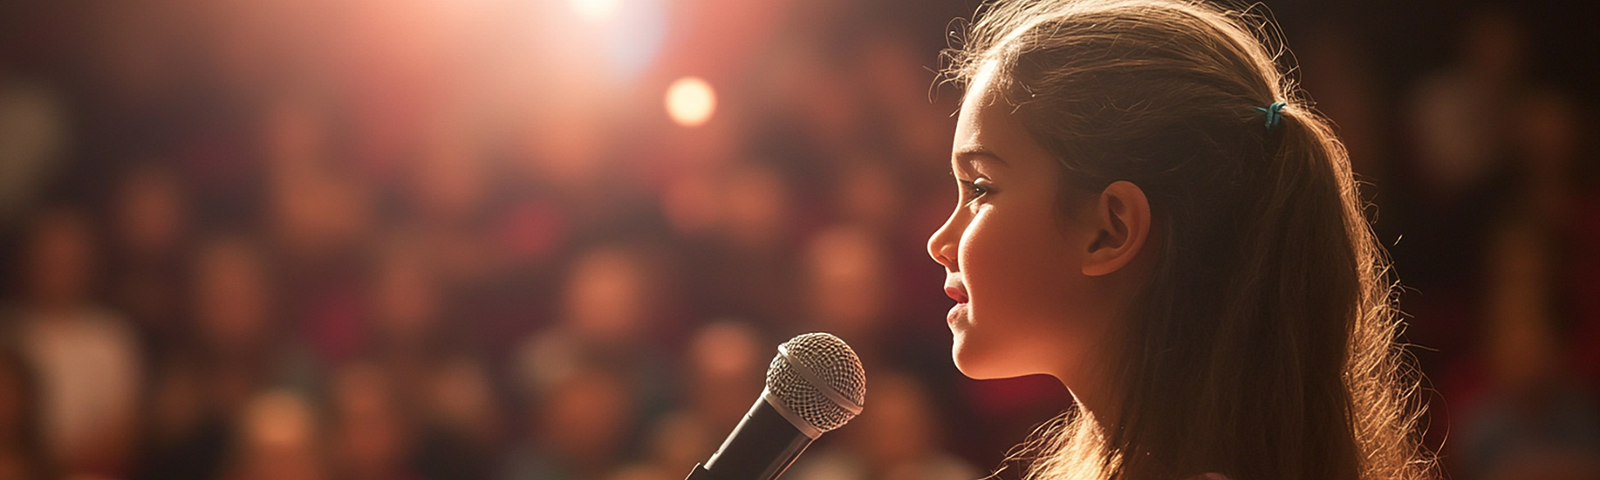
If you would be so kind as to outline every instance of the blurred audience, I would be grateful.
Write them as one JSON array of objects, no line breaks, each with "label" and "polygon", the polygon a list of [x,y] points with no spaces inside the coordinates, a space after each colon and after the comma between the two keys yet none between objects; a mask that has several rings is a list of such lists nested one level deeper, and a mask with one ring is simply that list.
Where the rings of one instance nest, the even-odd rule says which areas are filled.
[{"label": "blurred audience", "polygon": [[714,431],[731,431],[748,411],[754,398],[765,388],[765,374],[770,358],[776,354],[775,349],[767,348],[770,343],[761,333],[746,323],[724,319],[710,322],[699,328],[691,339],[684,364],[687,370],[681,403],[686,416]]},{"label": "blurred audience", "polygon": [[507,480],[602,480],[629,460],[629,445],[638,413],[636,397],[623,376],[602,367],[584,365],[543,386],[533,399],[527,402],[528,409],[525,413],[523,438],[506,459],[500,478]]},{"label": "blurred audience", "polygon": [[356,480],[410,480],[423,478],[410,458],[416,441],[415,429],[406,420],[397,399],[396,377],[368,363],[354,362],[337,368],[330,379],[328,405],[330,422],[328,450],[334,454],[330,465],[335,477]]},{"label": "blurred audience", "polygon": [[1458,463],[1465,477],[1475,479],[1577,479],[1600,478],[1600,409],[1590,388],[1574,381],[1572,369],[1563,362],[1571,345],[1562,340],[1560,316],[1553,301],[1553,266],[1548,249],[1541,244],[1549,239],[1527,221],[1516,221],[1501,228],[1493,240],[1489,268],[1493,278],[1482,337],[1485,342],[1487,381],[1480,392],[1456,397],[1464,408],[1457,422],[1458,434],[1451,460]]},{"label": "blurred audience", "polygon": [[280,376],[282,339],[273,309],[274,288],[268,284],[271,275],[263,251],[250,238],[236,234],[218,234],[199,241],[190,273],[192,280],[190,319],[182,343],[170,342],[152,358],[156,361],[146,407],[143,462],[137,476],[143,478],[216,479],[228,456],[233,455],[241,417],[248,402]]},{"label": "blurred audience", "polygon": [[839,439],[830,438],[831,444],[801,459],[785,477],[800,480],[952,480],[980,478],[984,475],[976,468],[942,449],[941,444],[945,441],[926,391],[914,378],[894,372],[881,372],[873,377],[872,410],[866,411],[856,420],[860,425],[846,433],[842,431]]},{"label": "blurred audience", "polygon": [[181,180],[171,168],[153,160],[141,160],[126,171],[113,188],[110,213],[113,265],[109,272],[108,296],[113,306],[128,316],[138,329],[142,347],[154,355],[181,347],[182,337],[189,333],[180,320],[184,317],[185,253],[189,240],[191,217],[188,198]]},{"label": "blurred audience", "polygon": [[47,82],[14,76],[0,62],[0,225],[14,225],[25,219],[29,211],[39,207],[36,196],[46,192],[52,180],[64,170],[72,140],[68,115],[60,93]]},{"label": "blurred audience", "polygon": [[878,355],[892,332],[884,332],[884,324],[889,320],[894,284],[889,273],[890,268],[882,243],[867,230],[842,226],[823,230],[812,237],[805,247],[803,260],[805,311],[806,319],[796,325],[802,331],[782,332],[825,331],[850,339],[861,355]]},{"label": "blurred audience", "polygon": [[37,370],[39,402],[44,438],[52,457],[68,475],[114,477],[125,474],[131,461],[144,358],[135,331],[125,318],[101,306],[93,296],[100,273],[100,237],[85,212],[66,205],[42,210],[29,226],[21,249],[24,295],[5,325],[30,365]]},{"label": "blurred audience", "polygon": [[497,410],[485,367],[466,336],[443,319],[443,292],[432,267],[416,244],[400,237],[380,250],[371,285],[373,321],[365,354],[390,379],[398,409],[416,430],[415,461],[420,474],[427,478],[487,478],[491,458],[486,453],[498,437]]},{"label": "blurred audience", "polygon": [[215,477],[230,480],[322,480],[331,478],[325,466],[326,456],[316,413],[308,401],[298,394],[289,391],[273,390],[258,394],[240,414],[238,437],[231,442],[239,446],[238,451],[229,457],[223,475]]},{"label": "blurred audience", "polygon": [[1526,83],[1527,40],[1523,28],[1507,11],[1485,6],[1474,9],[1460,34],[1456,65],[1421,80],[1414,93],[1414,117],[1410,119],[1416,132],[1419,187],[1432,201],[1452,205],[1482,186],[1504,162],[1512,119],[1510,102]]},{"label": "blurred audience", "polygon": [[0,347],[0,478],[24,480],[50,480],[60,477],[55,468],[56,464],[44,442],[42,417],[37,400],[39,385],[34,371],[19,351],[8,344]]}]

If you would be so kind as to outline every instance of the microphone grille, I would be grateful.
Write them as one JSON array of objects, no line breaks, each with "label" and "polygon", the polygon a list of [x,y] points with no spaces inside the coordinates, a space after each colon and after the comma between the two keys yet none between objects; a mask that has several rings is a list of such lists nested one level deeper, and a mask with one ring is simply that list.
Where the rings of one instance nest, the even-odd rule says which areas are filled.
[{"label": "microphone grille", "polygon": [[858,414],[864,401],[865,389],[864,369],[858,356],[845,342],[828,333],[810,333],[797,336],[780,346],[780,353],[773,360],[767,373],[766,383],[769,391],[793,413],[823,433],[843,425]]}]

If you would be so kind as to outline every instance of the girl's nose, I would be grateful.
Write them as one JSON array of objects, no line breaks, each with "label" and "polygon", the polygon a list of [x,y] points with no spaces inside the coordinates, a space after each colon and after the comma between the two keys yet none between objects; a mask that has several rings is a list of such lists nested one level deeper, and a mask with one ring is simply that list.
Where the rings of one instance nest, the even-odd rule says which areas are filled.
[{"label": "girl's nose", "polygon": [[932,234],[928,243],[928,251],[931,257],[949,271],[957,271],[957,249],[959,242],[958,229],[952,227],[956,220],[956,215],[952,214],[951,218]]}]

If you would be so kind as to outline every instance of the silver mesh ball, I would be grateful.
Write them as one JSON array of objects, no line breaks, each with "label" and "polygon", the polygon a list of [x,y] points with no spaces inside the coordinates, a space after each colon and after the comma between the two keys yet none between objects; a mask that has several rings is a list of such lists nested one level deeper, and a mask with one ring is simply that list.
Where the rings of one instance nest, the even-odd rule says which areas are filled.
[{"label": "silver mesh ball", "polygon": [[[767,373],[766,384],[768,389],[792,412],[822,432],[830,431],[844,424],[854,417],[864,403],[865,387],[864,369],[856,353],[843,341],[828,333],[810,333],[794,337],[779,348],[788,351],[788,357],[781,354],[774,358]],[[788,361],[789,357],[809,370],[823,384],[814,386]],[[828,389],[853,405],[841,404],[829,398],[821,389]]]}]

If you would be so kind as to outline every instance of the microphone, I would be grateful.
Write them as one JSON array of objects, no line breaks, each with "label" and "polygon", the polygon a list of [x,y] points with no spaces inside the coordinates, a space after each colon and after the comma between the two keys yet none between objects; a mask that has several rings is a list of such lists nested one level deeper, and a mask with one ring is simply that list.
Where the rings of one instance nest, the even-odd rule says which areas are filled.
[{"label": "microphone", "polygon": [[767,372],[764,390],[751,409],[717,451],[703,464],[697,464],[686,480],[773,480],[780,476],[809,444],[823,433],[838,428],[860,413],[865,396],[865,376],[859,357],[845,342],[828,333],[808,333],[793,338],[780,346]]}]

